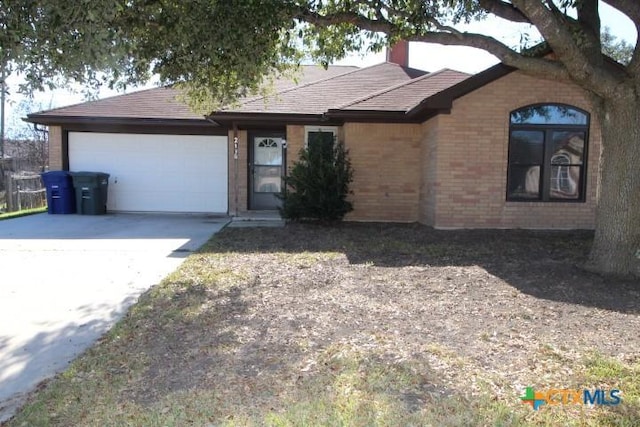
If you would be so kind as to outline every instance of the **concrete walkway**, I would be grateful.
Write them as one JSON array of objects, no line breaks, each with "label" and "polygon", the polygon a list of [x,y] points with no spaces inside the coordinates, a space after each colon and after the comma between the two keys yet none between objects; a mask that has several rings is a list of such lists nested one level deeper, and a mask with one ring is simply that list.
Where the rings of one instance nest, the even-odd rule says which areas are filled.
[{"label": "concrete walkway", "polygon": [[64,369],[70,361],[92,344],[116,322],[137,299],[139,295],[178,267],[190,252],[198,248],[229,222],[227,218],[197,216],[124,214],[99,216],[55,215],[40,214],[0,222],[0,422],[9,418],[22,403],[27,394],[41,381]]}]

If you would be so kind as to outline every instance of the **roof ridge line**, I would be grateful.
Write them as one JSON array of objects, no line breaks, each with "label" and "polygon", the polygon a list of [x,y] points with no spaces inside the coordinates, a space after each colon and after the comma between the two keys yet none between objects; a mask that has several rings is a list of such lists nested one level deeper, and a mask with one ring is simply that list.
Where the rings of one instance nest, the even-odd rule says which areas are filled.
[{"label": "roof ridge line", "polygon": [[[356,69],[345,73],[334,76],[332,76],[306,83],[302,85],[290,87],[283,90],[277,92],[272,95],[277,95],[287,93],[291,91],[307,87],[337,78],[353,74],[362,71],[381,66],[388,63],[386,62],[382,62],[373,65],[361,68]],[[244,105],[249,102],[254,102],[263,99],[267,98],[267,96],[261,96],[241,103],[240,105]]]},{"label": "roof ridge line", "polygon": [[[292,89],[303,87],[308,85],[314,83],[345,75],[361,70],[362,68],[352,65],[329,65],[329,67],[335,67],[356,68],[356,69],[340,74],[334,76],[326,77],[316,80],[311,81],[299,86],[295,86],[286,88],[280,91],[274,93],[274,95],[286,92]],[[237,105],[243,105],[249,102],[253,102],[267,97],[269,95],[259,95],[244,99]],[[301,64],[301,67],[319,67],[319,64]],[[223,109],[219,111],[224,111]]]},{"label": "roof ridge line", "polygon": [[[447,68],[443,68],[432,72],[428,72],[428,73],[410,80],[403,82],[397,84],[380,90],[376,92],[371,93],[365,96],[360,98],[341,105],[334,108],[336,109],[342,109],[373,98],[392,91],[393,90],[415,83],[434,76],[441,73],[445,71],[453,71],[460,72]],[[470,74],[461,72],[459,73],[466,74]]]}]

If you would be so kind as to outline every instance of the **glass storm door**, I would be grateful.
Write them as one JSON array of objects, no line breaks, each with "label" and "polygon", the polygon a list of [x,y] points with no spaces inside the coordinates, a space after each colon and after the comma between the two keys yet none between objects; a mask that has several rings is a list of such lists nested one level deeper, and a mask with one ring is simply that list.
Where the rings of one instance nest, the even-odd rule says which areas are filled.
[{"label": "glass storm door", "polygon": [[267,136],[253,136],[252,141],[249,169],[250,201],[249,208],[253,210],[275,210],[281,205],[281,201],[275,196],[281,192],[283,183],[282,181],[284,160],[283,137]]}]

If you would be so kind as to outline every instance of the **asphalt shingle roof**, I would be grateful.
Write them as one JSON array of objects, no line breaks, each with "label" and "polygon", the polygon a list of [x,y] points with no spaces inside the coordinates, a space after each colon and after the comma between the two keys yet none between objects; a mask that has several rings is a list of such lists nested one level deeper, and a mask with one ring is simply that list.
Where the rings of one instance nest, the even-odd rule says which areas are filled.
[{"label": "asphalt shingle roof", "polygon": [[240,106],[221,110],[225,112],[258,113],[323,114],[329,109],[336,108],[344,104],[385,88],[391,87],[408,82],[417,77],[423,76],[426,72],[419,70],[403,67],[393,63],[386,62],[369,67],[355,70],[347,73],[294,87],[280,92],[272,96],[250,100],[241,103]]},{"label": "asphalt shingle roof", "polygon": [[[195,113],[184,103],[176,98],[180,91],[170,87],[159,87],[68,106],[35,113],[33,115],[49,117],[91,117],[165,119],[189,119],[204,120],[203,116]],[[303,66],[302,71],[299,75],[297,84],[302,85],[358,70],[358,67],[346,66],[331,66],[326,69],[318,66]],[[275,91],[287,90],[296,85],[295,81],[288,79],[278,79],[273,82]]]},{"label": "asphalt shingle roof", "polygon": [[106,98],[40,112],[34,114],[39,116],[54,117],[95,117],[126,118],[173,119],[203,119],[203,116],[195,113],[185,104],[177,100],[178,90],[168,87],[159,87]]},{"label": "asphalt shingle roof", "polygon": [[471,75],[461,72],[448,69],[444,69],[422,76],[395,86],[389,87],[343,105],[337,108],[341,110],[380,111],[408,111],[417,105],[423,100],[468,78]]},{"label": "asphalt shingle roof", "polygon": [[[303,66],[297,80],[279,79],[274,82],[275,95],[242,99],[238,105],[227,107],[211,115],[216,121],[216,114],[246,115],[262,114],[321,115],[341,112],[351,114],[362,112],[380,112],[407,113],[434,95],[453,88],[470,77],[467,73],[446,69],[430,73],[387,62],[364,68],[341,66],[331,66],[326,70],[317,66]],[[134,119],[193,120],[204,121],[204,117],[191,111],[189,107],[177,98],[178,90],[170,87],[160,87],[45,111],[28,115],[31,121],[42,120],[49,123],[56,123],[57,118],[68,120],[91,119]]]}]

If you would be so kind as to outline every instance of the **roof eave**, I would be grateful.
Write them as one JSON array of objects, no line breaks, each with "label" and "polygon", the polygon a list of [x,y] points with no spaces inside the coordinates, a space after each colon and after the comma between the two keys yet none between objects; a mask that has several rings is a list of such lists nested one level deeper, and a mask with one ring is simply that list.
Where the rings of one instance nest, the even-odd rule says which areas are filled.
[{"label": "roof eave", "polygon": [[330,118],[337,119],[342,121],[357,122],[374,122],[397,123],[415,123],[419,122],[407,116],[406,111],[392,110],[359,110],[337,109],[331,109],[324,115]]},{"label": "roof eave", "polygon": [[141,118],[119,117],[103,117],[73,116],[62,116],[42,114],[30,114],[25,118],[23,118],[24,121],[37,124],[48,125],[61,125],[80,124],[85,125],[89,124],[112,125],[147,125],[192,127],[211,126],[218,126],[204,118],[200,119],[184,119],[162,118]]},{"label": "roof eave", "polygon": [[220,111],[207,116],[207,119],[223,126],[232,124],[241,125],[257,125],[265,123],[272,125],[303,124],[312,124],[321,123],[326,124],[331,121],[323,114],[306,114],[284,113],[252,112],[246,112]]}]

